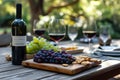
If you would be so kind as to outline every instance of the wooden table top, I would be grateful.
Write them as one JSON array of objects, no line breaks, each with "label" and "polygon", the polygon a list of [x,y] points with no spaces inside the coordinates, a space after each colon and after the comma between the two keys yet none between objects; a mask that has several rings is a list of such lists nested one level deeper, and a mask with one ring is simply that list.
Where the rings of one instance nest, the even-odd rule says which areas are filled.
[{"label": "wooden table top", "polygon": [[[94,80],[94,77],[95,79],[96,80],[98,80],[95,76],[103,77],[102,76],[98,76],[104,74],[103,76],[105,76],[106,71],[107,72],[111,72],[110,71],[114,72],[116,69],[118,73],[116,74],[120,74],[120,59],[119,59],[120,57],[115,58],[113,57],[103,56],[98,58],[102,60],[102,64],[101,62],[100,66],[89,69],[79,73],[75,75],[68,75],[54,72],[42,70],[40,70],[29,68],[24,67],[20,65],[19,66],[13,65],[12,66],[11,61],[6,61],[5,56],[6,54],[10,54],[11,52],[11,48],[9,47],[1,47],[0,50],[0,80],[77,80],[75,79],[80,80]],[[119,42],[120,44],[120,40],[115,40],[113,43],[113,45],[118,45]],[[80,43],[76,43],[79,44],[81,46],[87,47],[88,45],[89,44]],[[66,42],[68,41],[60,43],[62,44],[67,43],[65,44],[70,44],[70,42]],[[95,47],[99,45],[94,44]],[[78,53],[77,55],[79,55]],[[104,80],[103,78],[102,80]]]}]

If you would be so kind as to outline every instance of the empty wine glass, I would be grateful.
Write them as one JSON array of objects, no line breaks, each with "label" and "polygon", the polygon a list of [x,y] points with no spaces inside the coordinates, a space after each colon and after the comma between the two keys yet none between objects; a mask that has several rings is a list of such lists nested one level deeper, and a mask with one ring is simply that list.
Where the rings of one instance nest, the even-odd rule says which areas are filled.
[{"label": "empty wine glass", "polygon": [[33,31],[35,35],[35,36],[40,37],[44,36],[43,35],[46,31],[46,25],[41,25],[41,23],[36,20],[34,20]]},{"label": "empty wine glass", "polygon": [[74,41],[78,34],[78,30],[76,26],[74,25],[72,26],[68,26],[68,35],[72,42],[73,41]]},{"label": "empty wine glass", "polygon": [[109,28],[105,27],[104,27],[100,29],[100,36],[99,37],[101,41],[102,39],[103,46],[106,46],[107,41],[111,38],[109,31]]},{"label": "empty wine glass", "polygon": [[64,39],[66,31],[66,26],[65,28],[64,20],[62,19],[52,19],[49,24],[48,31],[51,41],[52,40],[56,42],[57,45],[58,43],[58,42],[62,40],[63,39]]}]

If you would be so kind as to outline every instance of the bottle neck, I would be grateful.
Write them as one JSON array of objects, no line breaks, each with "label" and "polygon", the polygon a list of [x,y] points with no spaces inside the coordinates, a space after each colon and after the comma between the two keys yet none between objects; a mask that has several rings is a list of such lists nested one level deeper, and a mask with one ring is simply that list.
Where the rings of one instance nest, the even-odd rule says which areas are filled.
[{"label": "bottle neck", "polygon": [[16,7],[16,19],[21,19],[22,17],[22,5],[21,4],[17,4]]}]

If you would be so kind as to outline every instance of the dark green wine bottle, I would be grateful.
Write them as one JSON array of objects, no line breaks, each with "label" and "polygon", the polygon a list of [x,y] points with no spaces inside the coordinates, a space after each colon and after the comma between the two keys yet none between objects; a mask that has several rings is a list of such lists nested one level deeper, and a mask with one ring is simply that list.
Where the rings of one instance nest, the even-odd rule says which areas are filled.
[{"label": "dark green wine bottle", "polygon": [[21,65],[22,61],[26,59],[26,25],[22,18],[22,4],[16,4],[16,18],[12,23],[12,31],[11,29],[12,33],[12,64],[15,65]]}]

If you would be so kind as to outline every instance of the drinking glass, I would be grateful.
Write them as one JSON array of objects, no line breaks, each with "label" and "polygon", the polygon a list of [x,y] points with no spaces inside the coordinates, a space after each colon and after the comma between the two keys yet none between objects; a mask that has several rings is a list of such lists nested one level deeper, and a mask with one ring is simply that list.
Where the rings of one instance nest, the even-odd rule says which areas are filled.
[{"label": "drinking glass", "polygon": [[96,22],[86,22],[86,23],[83,27],[83,34],[87,39],[88,37],[89,45],[89,52],[91,50],[91,46],[90,42],[92,38],[96,36],[97,29]]},{"label": "drinking glass", "polygon": [[111,39],[110,33],[109,32],[109,28],[105,27],[104,27],[100,29],[100,36],[99,37],[101,41],[102,39],[103,45],[104,46],[106,46],[107,41]]},{"label": "drinking glass", "polygon": [[40,23],[36,20],[34,20],[33,28],[33,32],[35,36],[39,37],[43,37],[43,36],[46,31],[46,25],[40,25]]},{"label": "drinking glass", "polygon": [[73,41],[74,41],[78,34],[78,30],[76,26],[74,25],[72,26],[68,26],[68,35],[72,42]]},{"label": "drinking glass", "polygon": [[65,28],[64,20],[62,19],[52,19],[49,24],[48,28],[48,32],[51,40],[54,40],[52,41],[56,42],[57,45],[58,43],[58,42],[62,40],[63,39],[64,39],[66,31],[66,26]]}]

